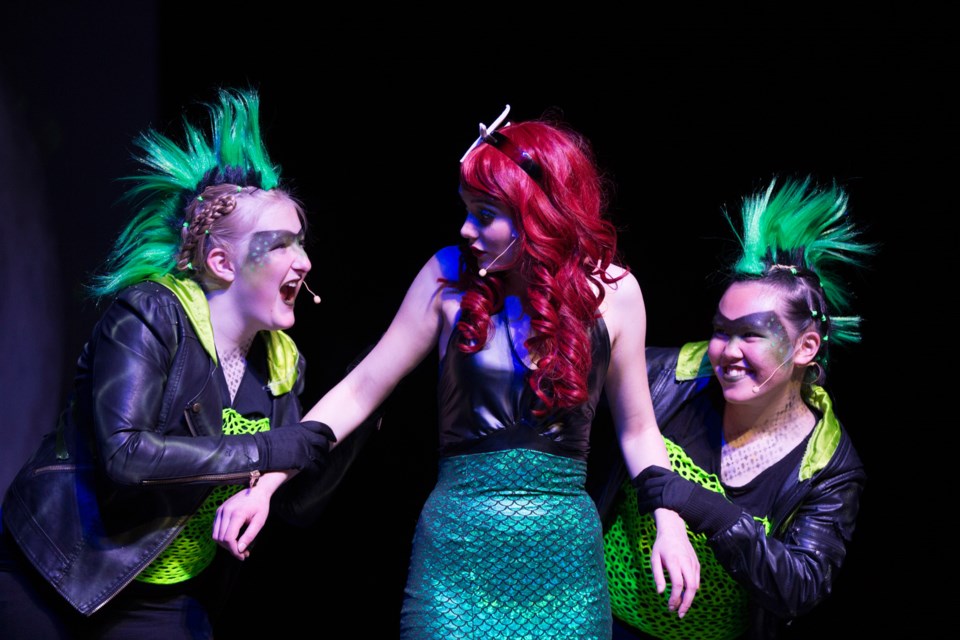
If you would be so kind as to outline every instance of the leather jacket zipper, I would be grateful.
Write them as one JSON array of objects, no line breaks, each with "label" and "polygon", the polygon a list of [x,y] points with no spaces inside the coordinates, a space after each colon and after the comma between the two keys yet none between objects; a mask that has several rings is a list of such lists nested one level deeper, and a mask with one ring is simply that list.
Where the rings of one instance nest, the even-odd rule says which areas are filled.
[{"label": "leather jacket zipper", "polygon": [[161,479],[146,479],[141,482],[142,485],[180,484],[198,482],[216,482],[234,480],[241,480],[245,481],[251,479],[255,476],[259,476],[260,472],[258,470],[250,471],[216,474],[204,474],[192,476],[182,476],[177,478]]}]

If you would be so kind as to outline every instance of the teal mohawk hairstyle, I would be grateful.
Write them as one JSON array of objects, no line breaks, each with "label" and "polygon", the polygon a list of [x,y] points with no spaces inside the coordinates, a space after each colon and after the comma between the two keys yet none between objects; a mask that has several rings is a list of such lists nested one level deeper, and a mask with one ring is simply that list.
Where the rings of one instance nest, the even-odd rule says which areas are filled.
[{"label": "teal mohawk hairstyle", "polygon": [[255,91],[220,89],[217,103],[206,104],[210,117],[209,143],[201,130],[184,119],[185,137],[183,147],[154,130],[148,130],[133,141],[144,153],[134,158],[147,169],[140,175],[121,178],[134,184],[123,197],[138,203],[139,211],[118,236],[100,274],[93,277],[88,291],[97,299],[110,295],[131,284],[175,272],[177,254],[180,246],[185,207],[209,186],[226,184],[270,190],[280,185],[280,168],[272,163],[262,142],[259,120],[259,97]]},{"label": "teal mohawk hairstyle", "polygon": [[[742,234],[738,233],[729,213],[723,211],[742,248],[742,253],[732,268],[734,279],[760,279],[778,270],[809,271],[816,276],[830,310],[843,312],[849,309],[849,294],[837,275],[838,268],[845,265],[862,266],[864,257],[875,253],[876,246],[860,241],[860,232],[847,217],[848,196],[836,183],[826,188],[816,187],[810,177],[788,180],[777,190],[777,180],[773,178],[765,191],[744,198],[741,210]],[[860,318],[856,316],[839,316],[831,313],[829,339],[834,343],[859,341]]]}]

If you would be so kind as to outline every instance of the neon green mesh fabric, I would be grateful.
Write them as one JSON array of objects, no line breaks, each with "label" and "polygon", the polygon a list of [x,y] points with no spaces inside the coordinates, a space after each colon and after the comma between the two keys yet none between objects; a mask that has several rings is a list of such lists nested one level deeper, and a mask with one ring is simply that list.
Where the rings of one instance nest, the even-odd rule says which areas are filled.
[{"label": "neon green mesh fabric", "polygon": [[426,502],[417,525],[401,618],[401,638],[412,640],[498,639],[609,640],[612,628],[602,549],[602,533],[597,509],[585,490],[586,462],[526,449],[500,451],[441,458],[437,485]]},{"label": "neon green mesh fabric", "polygon": [[[716,560],[704,534],[688,533],[701,565],[701,586],[690,609],[682,620],[666,608],[670,590],[669,582],[663,594],[656,593],[650,561],[652,548],[656,535],[655,522],[651,514],[639,515],[635,491],[628,481],[623,484],[615,509],[616,518],[604,536],[604,551],[613,613],[617,618],[650,635],[665,640],[695,639],[700,640],[729,640],[743,634],[747,625],[747,594],[726,572]],[[717,475],[704,472],[675,443],[665,439],[672,469],[684,477],[714,491],[724,493]]]},{"label": "neon green mesh fabric", "polygon": [[[156,584],[171,584],[180,582],[196,576],[212,562],[216,552],[216,543],[212,537],[212,526],[217,508],[228,498],[242,489],[244,485],[217,485],[197,511],[188,521],[184,529],[160,555],[137,576],[138,581]],[[250,420],[237,413],[231,408],[224,408],[222,414],[224,434],[230,435],[255,433],[270,430],[269,418]]]}]

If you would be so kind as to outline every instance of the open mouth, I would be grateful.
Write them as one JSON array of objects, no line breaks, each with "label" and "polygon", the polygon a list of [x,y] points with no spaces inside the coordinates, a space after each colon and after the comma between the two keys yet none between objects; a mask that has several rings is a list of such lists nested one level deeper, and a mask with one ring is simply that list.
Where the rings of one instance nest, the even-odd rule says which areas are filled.
[{"label": "open mouth", "polygon": [[292,307],[294,303],[299,290],[300,280],[293,280],[283,284],[280,290],[281,297],[284,303]]}]

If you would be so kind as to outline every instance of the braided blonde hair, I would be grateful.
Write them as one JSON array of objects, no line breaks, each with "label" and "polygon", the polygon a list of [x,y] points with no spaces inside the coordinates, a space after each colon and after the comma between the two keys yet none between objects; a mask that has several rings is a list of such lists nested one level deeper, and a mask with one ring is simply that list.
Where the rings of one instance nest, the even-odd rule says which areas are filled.
[{"label": "braided blonde hair", "polygon": [[221,218],[236,210],[238,188],[233,185],[215,185],[208,188],[193,202],[186,208],[186,220],[183,224],[181,232],[181,245],[175,264],[180,271],[192,271],[198,274],[204,273],[207,242],[211,227]]}]

